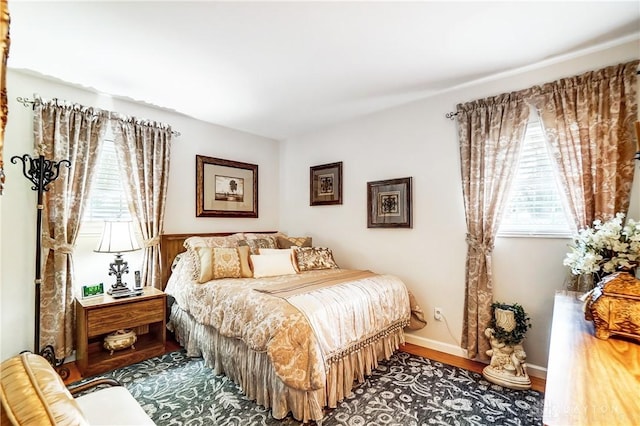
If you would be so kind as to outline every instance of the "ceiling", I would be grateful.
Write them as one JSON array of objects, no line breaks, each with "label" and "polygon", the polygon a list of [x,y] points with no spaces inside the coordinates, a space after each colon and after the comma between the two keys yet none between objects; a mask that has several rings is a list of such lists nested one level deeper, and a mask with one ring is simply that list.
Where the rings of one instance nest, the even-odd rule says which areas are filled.
[{"label": "ceiling", "polygon": [[114,96],[148,103],[205,121],[276,139],[284,139],[380,110],[422,98],[462,84],[566,56],[591,47],[637,39],[640,33],[640,1],[435,2],[368,1],[350,2],[261,1],[193,2],[171,1],[76,1],[72,2],[9,0],[11,45],[8,67],[25,70]]}]

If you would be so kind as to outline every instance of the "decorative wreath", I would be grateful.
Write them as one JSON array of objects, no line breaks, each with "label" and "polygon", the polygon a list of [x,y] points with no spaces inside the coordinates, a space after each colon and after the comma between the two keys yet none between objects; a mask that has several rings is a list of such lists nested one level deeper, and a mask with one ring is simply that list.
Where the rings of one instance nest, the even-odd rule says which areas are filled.
[{"label": "decorative wreath", "polygon": [[[490,326],[494,331],[494,337],[499,341],[507,345],[515,345],[521,343],[525,336],[527,331],[531,326],[530,319],[527,315],[522,306],[516,303],[516,304],[511,305],[498,302],[494,302],[491,306],[492,310],[492,317]],[[513,312],[516,325],[514,329],[509,332],[497,325],[495,317],[495,309],[509,310]]]}]

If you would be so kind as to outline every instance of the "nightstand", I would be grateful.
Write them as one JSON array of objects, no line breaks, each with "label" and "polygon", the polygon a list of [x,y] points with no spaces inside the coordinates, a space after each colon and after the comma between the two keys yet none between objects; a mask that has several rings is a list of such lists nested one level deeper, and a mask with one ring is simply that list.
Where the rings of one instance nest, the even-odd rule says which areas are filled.
[{"label": "nightstand", "polygon": [[[166,294],[159,290],[151,287],[145,287],[142,295],[125,298],[115,299],[108,295],[85,299],[76,299],[76,334],[77,338],[76,361],[78,368],[84,377],[100,373],[138,362],[164,353],[166,337]],[[135,329],[137,336],[136,349],[130,348],[115,351],[111,356],[109,351],[103,348],[103,342],[106,335],[120,329]]]}]

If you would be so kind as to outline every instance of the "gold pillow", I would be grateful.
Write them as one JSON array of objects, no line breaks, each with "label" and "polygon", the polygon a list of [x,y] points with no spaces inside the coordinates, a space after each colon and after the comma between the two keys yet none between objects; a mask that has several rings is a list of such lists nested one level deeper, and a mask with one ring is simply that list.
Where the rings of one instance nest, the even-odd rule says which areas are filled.
[{"label": "gold pillow", "polygon": [[189,251],[192,256],[194,265],[193,278],[197,283],[203,283],[213,279],[213,261],[212,252],[213,248],[209,247],[196,247]]},{"label": "gold pillow", "polygon": [[241,270],[240,259],[237,248],[213,248],[213,279],[230,278],[241,278]]},{"label": "gold pillow", "polygon": [[194,277],[198,283],[204,283],[214,279],[227,278],[241,278],[241,265],[240,256],[237,248],[233,247],[196,247],[194,250],[197,256],[197,261],[198,267],[195,268],[196,272]]},{"label": "gold pillow", "polygon": [[337,269],[338,267],[334,260],[331,249],[320,247],[292,247],[296,263],[300,271],[304,271],[324,269]]},{"label": "gold pillow", "polygon": [[312,247],[312,237],[299,237],[277,236],[277,244],[279,248],[284,249],[290,248],[294,246],[303,247]]},{"label": "gold pillow", "polygon": [[239,246],[237,249],[239,255],[240,263],[240,273],[241,277],[246,278],[253,278],[253,273],[250,262],[250,250],[249,246]]}]

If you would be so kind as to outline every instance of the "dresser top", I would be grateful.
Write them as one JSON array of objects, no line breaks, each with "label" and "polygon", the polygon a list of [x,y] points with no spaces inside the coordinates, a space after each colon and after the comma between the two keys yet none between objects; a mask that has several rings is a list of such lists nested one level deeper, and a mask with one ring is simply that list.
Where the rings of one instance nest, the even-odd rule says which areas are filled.
[{"label": "dresser top", "polygon": [[552,328],[545,394],[545,401],[543,421],[545,425],[618,425],[640,425],[640,344],[635,341],[612,337],[607,340],[602,340],[595,337],[593,323],[584,319],[583,302],[579,299],[580,293],[565,291],[558,291],[555,296]]}]

